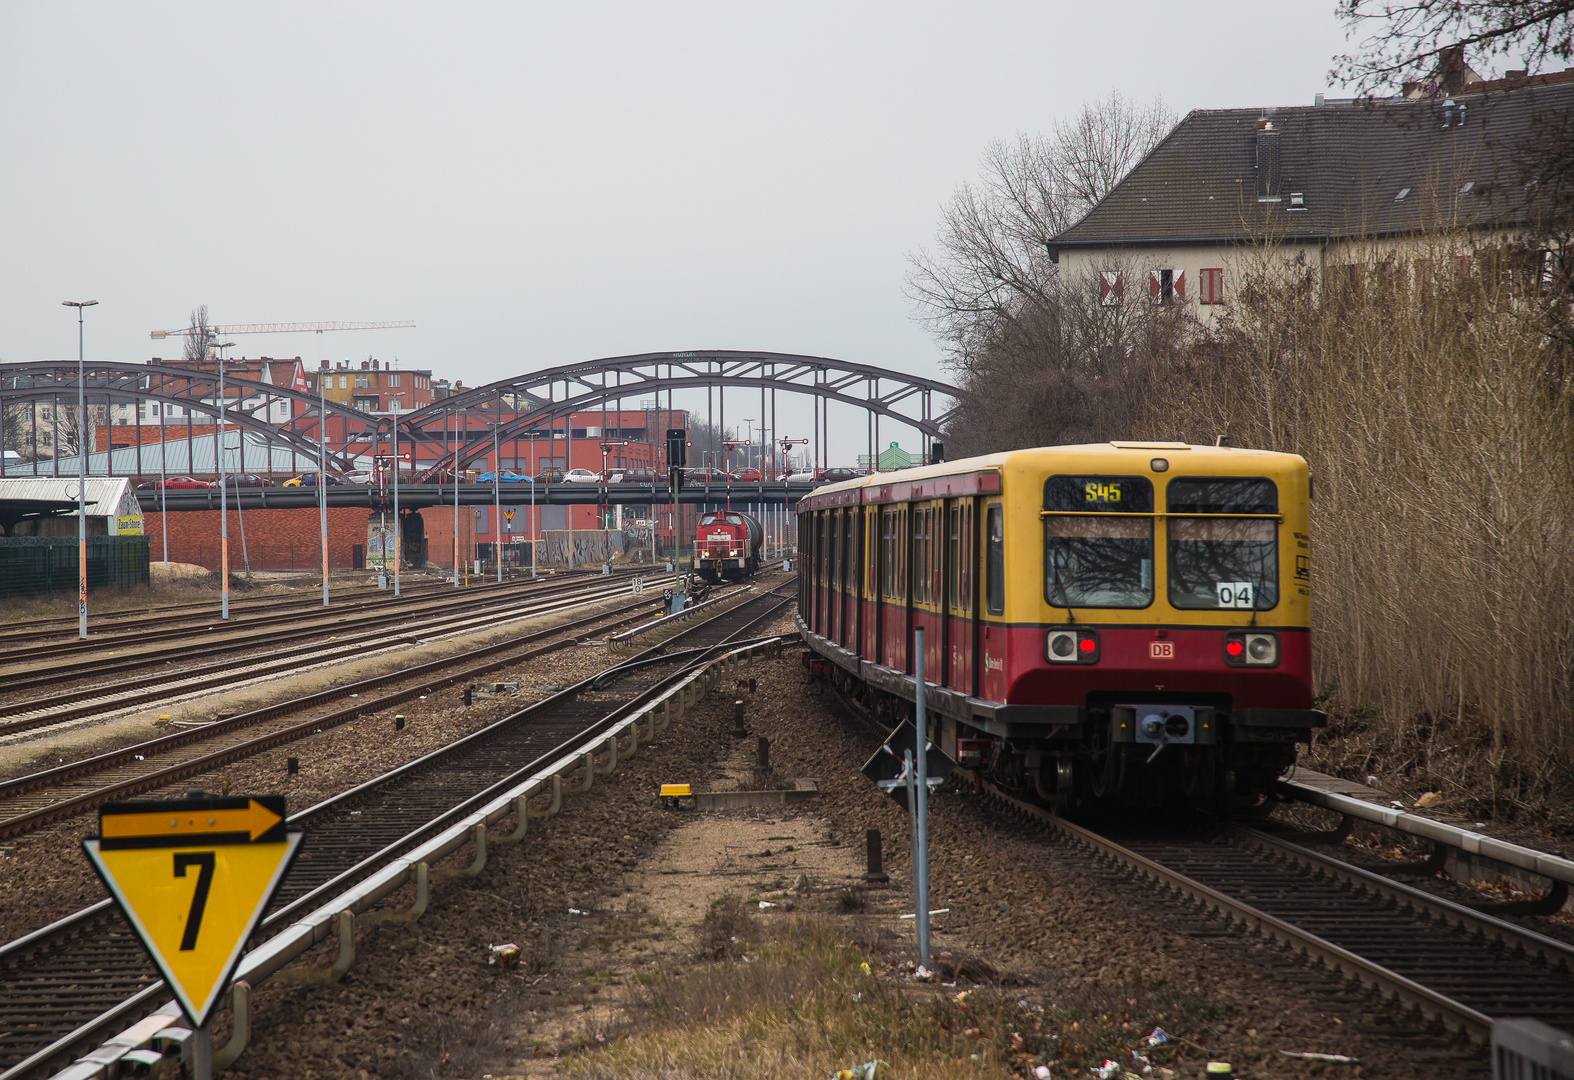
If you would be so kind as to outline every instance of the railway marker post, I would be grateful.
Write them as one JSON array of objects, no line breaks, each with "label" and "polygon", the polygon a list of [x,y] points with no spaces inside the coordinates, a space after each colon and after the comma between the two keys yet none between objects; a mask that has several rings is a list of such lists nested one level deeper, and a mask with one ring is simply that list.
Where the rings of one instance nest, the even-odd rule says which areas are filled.
[{"label": "railway marker post", "polygon": [[83,849],[174,994],[195,1033],[191,1074],[194,1080],[211,1080],[213,1064],[209,1021],[243,955],[248,942],[298,850],[304,833],[287,829],[283,796],[247,796],[220,798],[201,796],[176,800],[109,802],[100,805],[99,837],[83,840]]}]

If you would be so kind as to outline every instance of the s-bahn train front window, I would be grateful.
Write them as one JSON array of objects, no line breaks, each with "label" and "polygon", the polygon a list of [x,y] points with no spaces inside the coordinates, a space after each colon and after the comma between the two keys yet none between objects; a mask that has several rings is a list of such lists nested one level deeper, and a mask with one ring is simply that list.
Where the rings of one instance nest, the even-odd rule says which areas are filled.
[{"label": "s-bahn train front window", "polygon": [[1075,608],[1144,608],[1152,604],[1154,587],[1153,490],[1148,478],[1137,476],[1055,476],[1046,480],[1044,497],[1045,599],[1052,606]]},{"label": "s-bahn train front window", "polygon": [[1167,486],[1168,594],[1171,606],[1181,609],[1230,609],[1269,610],[1278,604],[1277,489],[1268,479],[1200,478],[1175,478]]}]

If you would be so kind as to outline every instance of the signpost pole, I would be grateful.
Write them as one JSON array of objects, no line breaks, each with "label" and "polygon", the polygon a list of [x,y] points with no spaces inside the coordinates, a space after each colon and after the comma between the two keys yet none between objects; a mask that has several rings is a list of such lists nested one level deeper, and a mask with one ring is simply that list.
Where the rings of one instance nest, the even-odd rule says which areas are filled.
[{"label": "signpost pole", "polygon": [[213,1080],[213,1065],[211,1023],[206,1021],[194,1030],[192,1044],[191,1074],[192,1080]]}]

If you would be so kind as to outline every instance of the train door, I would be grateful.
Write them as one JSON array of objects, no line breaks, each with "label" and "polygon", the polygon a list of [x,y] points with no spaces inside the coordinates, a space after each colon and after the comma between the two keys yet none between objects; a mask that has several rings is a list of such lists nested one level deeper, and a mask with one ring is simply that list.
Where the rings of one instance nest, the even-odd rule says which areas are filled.
[{"label": "train door", "polygon": [[815,631],[823,636],[828,634],[829,607],[827,594],[829,579],[830,546],[828,542],[829,513],[825,511],[816,511],[815,541],[816,545],[816,577],[815,600],[816,618]]},{"label": "train door", "polygon": [[857,620],[858,608],[856,597],[858,581],[859,546],[858,539],[861,516],[859,507],[851,506],[844,511],[844,549],[842,583],[842,608],[843,612],[842,645],[855,653],[858,648]]},{"label": "train door", "polygon": [[939,532],[944,543],[941,558],[941,575],[937,604],[940,628],[938,644],[941,658],[936,673],[936,681],[943,686],[951,686],[953,661],[951,644],[953,633],[951,610],[954,602],[958,552],[956,531],[959,512],[958,504],[953,500],[947,500],[939,504]]},{"label": "train door", "polygon": [[1007,636],[1004,620],[1005,588],[1004,518],[1002,502],[990,501],[983,504],[981,526],[979,533],[981,582],[980,597],[984,609],[979,621],[980,627],[976,677],[977,695],[992,701],[1004,701]]},{"label": "train door", "polygon": [[925,674],[928,681],[943,685],[945,649],[944,636],[945,614],[945,595],[943,589],[943,574],[946,522],[944,502],[936,500],[925,505],[923,509],[925,520],[925,541],[921,572],[924,577]]}]

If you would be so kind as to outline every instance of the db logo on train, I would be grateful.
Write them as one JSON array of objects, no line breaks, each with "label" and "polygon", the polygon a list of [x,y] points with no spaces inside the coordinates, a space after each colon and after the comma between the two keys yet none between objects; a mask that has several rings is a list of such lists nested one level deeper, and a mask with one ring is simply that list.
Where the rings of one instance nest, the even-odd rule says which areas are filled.
[{"label": "db logo on train", "polygon": [[1151,641],[1150,646],[1150,659],[1174,659],[1174,643],[1170,641]]}]

